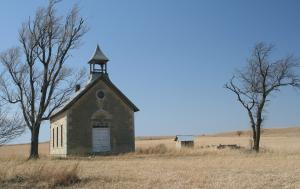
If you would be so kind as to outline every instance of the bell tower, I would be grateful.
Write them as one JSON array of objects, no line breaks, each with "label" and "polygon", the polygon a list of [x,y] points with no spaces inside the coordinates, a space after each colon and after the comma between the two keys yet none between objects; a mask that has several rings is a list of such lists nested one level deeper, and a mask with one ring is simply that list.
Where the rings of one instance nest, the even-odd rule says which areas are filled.
[{"label": "bell tower", "polygon": [[99,46],[98,44],[96,48],[96,49],[92,57],[88,62],[90,66],[90,80],[93,80],[98,77],[102,75],[107,76],[108,76],[107,69],[107,62],[109,61],[107,57],[104,55]]}]

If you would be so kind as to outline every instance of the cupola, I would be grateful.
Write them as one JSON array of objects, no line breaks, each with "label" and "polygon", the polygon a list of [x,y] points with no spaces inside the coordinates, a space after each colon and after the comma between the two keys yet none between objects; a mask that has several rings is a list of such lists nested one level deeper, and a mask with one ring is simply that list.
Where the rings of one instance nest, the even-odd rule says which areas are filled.
[{"label": "cupola", "polygon": [[107,67],[107,62],[109,61],[108,59],[101,50],[98,44],[96,48],[96,49],[93,55],[89,61],[88,62],[90,65],[90,76],[91,80],[92,80],[101,75],[103,75],[108,76]]}]

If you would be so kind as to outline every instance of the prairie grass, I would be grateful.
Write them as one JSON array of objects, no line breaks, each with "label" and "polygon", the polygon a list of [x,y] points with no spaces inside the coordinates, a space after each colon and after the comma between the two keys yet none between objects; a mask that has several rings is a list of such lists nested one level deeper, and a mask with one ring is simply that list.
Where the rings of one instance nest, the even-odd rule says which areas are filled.
[{"label": "prairie grass", "polygon": [[39,163],[41,162],[10,161],[5,164],[1,164],[0,173],[0,188],[7,188],[5,187],[12,188],[18,187],[25,188],[51,188],[67,186],[73,185],[81,181],[78,175],[78,163],[70,165],[66,165],[58,167],[52,165],[47,162]]},{"label": "prairie grass", "polygon": [[155,146],[152,146],[144,148],[137,148],[136,151],[137,154],[163,154],[167,153],[170,149],[167,148],[165,144],[159,144]]},{"label": "prairie grass", "polygon": [[[249,150],[249,136],[244,133],[239,136],[235,132],[212,136],[202,136],[197,138],[193,149],[175,149],[175,143],[171,137],[155,138],[136,140],[136,152],[127,154],[108,156],[100,156],[85,158],[52,159],[47,157],[48,149],[48,144],[40,145],[42,157],[39,161],[26,161],[28,146],[24,145],[0,147],[0,188],[98,188],[128,189],[137,188],[146,189],[150,188],[161,189],[168,188],[177,189],[204,188],[202,189],[218,188],[231,189],[240,188],[263,189],[279,189],[283,188],[294,189],[300,188],[300,129],[288,129],[286,130],[270,130],[265,131],[261,141],[261,153],[256,153]],[[241,149],[216,149],[217,144],[236,144],[242,147]]]}]

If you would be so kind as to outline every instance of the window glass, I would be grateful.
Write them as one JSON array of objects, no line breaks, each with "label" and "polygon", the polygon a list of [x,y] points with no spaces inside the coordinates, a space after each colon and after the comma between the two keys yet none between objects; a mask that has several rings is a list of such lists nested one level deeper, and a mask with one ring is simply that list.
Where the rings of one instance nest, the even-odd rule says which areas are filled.
[{"label": "window glass", "polygon": [[104,128],[109,126],[108,122],[104,121],[94,121],[93,126],[94,127],[103,127]]},{"label": "window glass", "polygon": [[56,147],[58,147],[58,135],[59,137],[58,132],[58,127],[56,127]]},{"label": "window glass", "polygon": [[63,145],[63,125],[61,125],[61,148]]},{"label": "window glass", "polygon": [[55,145],[55,141],[54,136],[55,138],[55,132],[53,127],[52,130],[52,145],[54,149]]}]

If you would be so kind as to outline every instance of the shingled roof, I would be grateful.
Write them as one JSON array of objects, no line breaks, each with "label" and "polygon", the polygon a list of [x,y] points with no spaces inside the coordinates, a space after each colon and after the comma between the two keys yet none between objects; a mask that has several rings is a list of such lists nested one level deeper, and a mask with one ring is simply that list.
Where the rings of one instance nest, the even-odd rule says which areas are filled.
[{"label": "shingled roof", "polygon": [[181,141],[179,142],[184,141],[194,141],[194,136],[192,135],[176,135],[175,139],[173,140],[176,141]]},{"label": "shingled roof", "polygon": [[101,50],[98,44],[97,46],[93,56],[91,58],[88,62],[90,64],[106,64],[109,60],[104,54]]},{"label": "shingled roof", "polygon": [[62,113],[67,110],[78,100],[91,88],[99,81],[101,80],[102,81],[115,92],[115,94],[119,96],[123,101],[126,104],[135,112],[139,111],[139,109],[122,93],[110,80],[107,75],[103,74],[97,78],[91,81],[84,87],[80,90],[75,93],[65,104],[55,111],[54,111],[50,117],[50,119]]}]

